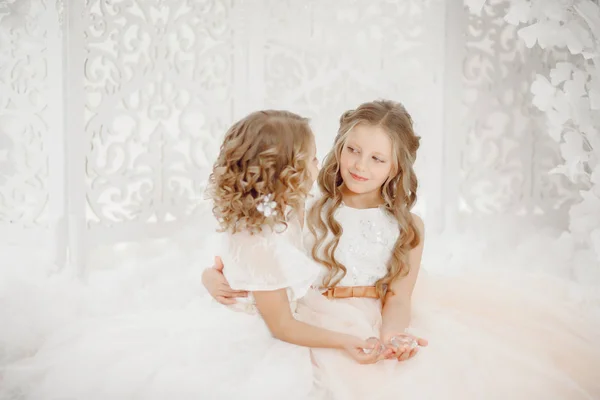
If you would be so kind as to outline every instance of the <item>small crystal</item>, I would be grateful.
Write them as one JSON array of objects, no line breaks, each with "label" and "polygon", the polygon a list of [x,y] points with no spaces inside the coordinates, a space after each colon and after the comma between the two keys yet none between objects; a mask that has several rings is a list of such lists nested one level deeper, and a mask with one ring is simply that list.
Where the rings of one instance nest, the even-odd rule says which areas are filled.
[{"label": "small crystal", "polygon": [[390,342],[393,346],[397,348],[406,347],[413,349],[417,347],[418,345],[418,341],[413,338],[409,336],[393,336],[390,340]]},{"label": "small crystal", "polygon": [[379,339],[375,337],[371,337],[366,340],[366,341],[373,344],[373,348],[363,348],[363,352],[366,354],[370,354],[374,351],[378,354],[379,354],[385,350],[385,346],[381,343]]}]

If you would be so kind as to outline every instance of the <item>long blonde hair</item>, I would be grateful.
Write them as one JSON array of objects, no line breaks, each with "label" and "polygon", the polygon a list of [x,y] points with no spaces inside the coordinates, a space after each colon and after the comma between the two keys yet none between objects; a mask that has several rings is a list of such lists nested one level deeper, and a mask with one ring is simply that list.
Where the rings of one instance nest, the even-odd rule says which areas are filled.
[{"label": "long blonde hair", "polygon": [[[286,205],[295,210],[303,209],[305,199],[310,189],[309,152],[310,146],[314,146],[314,137],[307,119],[287,111],[269,110],[254,112],[236,123],[228,130],[209,179],[208,192],[214,203],[213,213],[218,220],[222,231],[234,233],[242,231],[253,233],[260,232],[265,225],[274,226],[280,224],[286,225]],[[266,195],[271,195],[276,205],[276,213],[267,218],[256,208]]]},{"label": "long blonde hair", "polygon": [[[391,140],[393,149],[393,162],[391,174],[381,187],[381,195],[386,212],[397,220],[400,233],[387,264],[387,274],[376,282],[376,288],[380,298],[383,298],[390,283],[396,279],[407,275],[409,271],[408,253],[420,243],[421,238],[409,212],[416,202],[418,181],[413,168],[420,139],[414,132],[412,118],[400,103],[384,100],[378,100],[360,105],[357,109],[345,112],[340,119],[340,126],[332,149],[326,157],[317,179],[322,195],[311,207],[308,218],[308,227],[316,239],[311,253],[315,260],[327,267],[329,271],[323,283],[327,287],[336,286],[346,274],[347,270],[345,266],[335,259],[334,255],[342,234],[342,227],[333,215],[342,203],[342,190],[343,182],[340,170],[340,159],[348,134],[352,128],[359,124],[381,127],[387,132]],[[325,244],[329,231],[333,237]]]}]

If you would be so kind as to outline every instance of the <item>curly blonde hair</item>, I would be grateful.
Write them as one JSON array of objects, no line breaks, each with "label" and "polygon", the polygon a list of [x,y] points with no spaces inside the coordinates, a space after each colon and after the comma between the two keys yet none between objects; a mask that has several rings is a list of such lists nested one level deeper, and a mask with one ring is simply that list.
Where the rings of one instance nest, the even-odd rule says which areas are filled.
[{"label": "curly blonde hair", "polygon": [[[311,185],[308,156],[315,140],[307,119],[288,111],[268,110],[252,113],[236,123],[228,130],[209,179],[208,192],[214,203],[213,213],[219,222],[221,230],[233,233],[244,231],[252,233],[260,232],[265,225],[273,227],[279,224],[287,225],[286,205],[295,210],[302,209]],[[267,218],[256,208],[266,195],[271,195],[276,205],[274,214]]]},{"label": "curly blonde hair", "polygon": [[[345,266],[335,259],[334,254],[342,234],[342,227],[333,215],[342,203],[342,190],[343,182],[340,170],[340,158],[349,132],[358,124],[382,127],[389,135],[393,148],[393,162],[391,174],[381,187],[381,195],[386,212],[396,219],[400,232],[387,265],[387,274],[376,282],[377,293],[383,298],[390,283],[396,279],[407,275],[409,271],[408,253],[419,244],[421,239],[410,212],[416,201],[418,181],[413,168],[419,146],[420,138],[414,134],[412,117],[401,104],[386,100],[378,100],[360,105],[357,109],[348,111],[341,116],[339,129],[332,149],[326,157],[317,179],[322,195],[311,207],[308,217],[308,226],[315,239],[312,254],[313,258],[329,269],[323,283],[327,287],[335,287],[346,274],[347,270]],[[329,231],[334,236],[325,243]]]}]

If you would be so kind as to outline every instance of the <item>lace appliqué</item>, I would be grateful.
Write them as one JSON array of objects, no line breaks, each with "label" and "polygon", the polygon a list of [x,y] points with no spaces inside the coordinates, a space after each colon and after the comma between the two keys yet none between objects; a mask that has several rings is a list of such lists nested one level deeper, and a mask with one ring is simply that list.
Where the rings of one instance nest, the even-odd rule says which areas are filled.
[{"label": "lace appliqu\u00e9", "polygon": [[351,281],[343,284],[362,285],[371,285],[384,276],[387,270],[386,265],[396,240],[398,232],[393,223],[387,220],[387,217],[369,219],[365,218],[361,218],[355,226],[356,228],[352,233],[348,232],[344,233],[348,239],[343,247],[339,249],[342,253],[347,253],[345,264],[348,270],[345,280]]}]

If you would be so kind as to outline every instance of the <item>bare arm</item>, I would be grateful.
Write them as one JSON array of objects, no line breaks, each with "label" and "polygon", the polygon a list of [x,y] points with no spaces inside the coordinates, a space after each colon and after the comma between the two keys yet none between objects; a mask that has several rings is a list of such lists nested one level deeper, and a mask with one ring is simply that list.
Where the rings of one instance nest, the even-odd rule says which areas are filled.
[{"label": "bare arm", "polygon": [[[388,343],[391,337],[401,334],[409,327],[411,318],[411,299],[415,284],[418,277],[424,245],[424,224],[420,217],[413,214],[413,218],[416,226],[421,236],[421,243],[409,252],[409,273],[405,278],[397,279],[390,285],[390,292],[386,295],[384,305],[382,311],[382,320],[381,338],[384,343]],[[423,339],[418,339],[419,345],[426,345],[428,342]]]},{"label": "bare arm", "polygon": [[[345,348],[354,344],[365,347],[365,342],[352,336],[319,328],[299,321],[294,318],[291,312],[286,290],[282,289],[274,291],[266,291],[252,292],[258,309],[274,337],[284,341],[306,347],[321,348]],[[220,258],[216,257],[214,266],[204,271],[202,278],[203,283],[213,298],[225,305],[235,303],[234,297],[246,297],[248,292],[240,291],[233,291],[222,274],[223,264]]]},{"label": "bare arm", "polygon": [[252,292],[256,305],[261,315],[274,337],[286,342],[302,346],[316,348],[329,348],[346,349],[350,347],[363,348],[370,347],[365,341],[352,336],[316,327],[302,322],[295,319],[291,311],[286,291],[284,288],[276,291],[270,291]]},{"label": "bare arm", "polygon": [[[368,341],[353,336],[340,333],[321,328],[296,320],[292,314],[285,289],[271,291],[252,292],[258,309],[273,336],[279,340],[305,347],[316,348],[331,348],[344,350],[347,354],[360,364],[371,364],[384,359],[389,352],[382,352],[378,351],[379,342]],[[364,349],[371,349],[376,350],[365,354]]]},{"label": "bare arm", "polygon": [[421,236],[421,243],[409,252],[409,271],[408,275],[391,283],[389,292],[386,296],[382,312],[383,320],[382,331],[400,332],[409,327],[411,314],[411,299],[415,284],[418,277],[424,245],[424,224],[420,217],[413,215],[414,221]]}]

